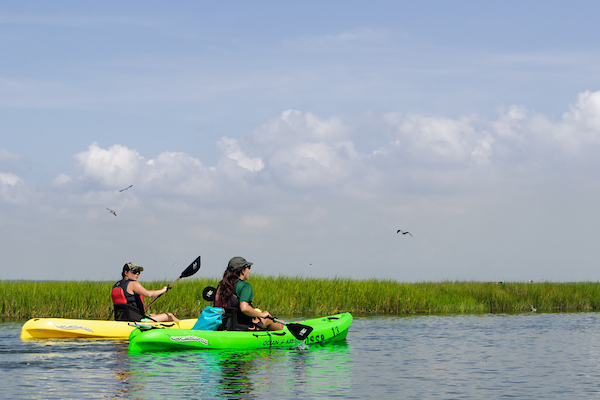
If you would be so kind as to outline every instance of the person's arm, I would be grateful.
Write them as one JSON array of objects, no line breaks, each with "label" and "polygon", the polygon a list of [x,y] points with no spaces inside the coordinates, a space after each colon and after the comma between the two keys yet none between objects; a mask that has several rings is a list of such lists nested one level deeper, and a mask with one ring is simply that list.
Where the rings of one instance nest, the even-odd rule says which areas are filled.
[{"label": "person's arm", "polygon": [[245,314],[251,317],[256,317],[265,318],[271,315],[268,311],[262,311],[262,312],[252,307],[249,303],[245,301],[241,301],[240,304],[240,310]]},{"label": "person's arm", "polygon": [[133,281],[129,283],[128,289],[132,290],[134,294],[138,294],[143,296],[146,297],[155,297],[164,293],[167,291],[167,286],[164,286],[162,289],[158,290],[148,290],[143,287],[140,283],[136,281]]}]

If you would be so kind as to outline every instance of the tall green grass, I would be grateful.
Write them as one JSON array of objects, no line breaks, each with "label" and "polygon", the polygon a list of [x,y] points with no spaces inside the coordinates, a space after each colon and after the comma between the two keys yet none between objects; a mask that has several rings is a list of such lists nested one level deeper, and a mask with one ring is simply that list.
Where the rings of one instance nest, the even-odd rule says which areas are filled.
[{"label": "tall green grass", "polygon": [[[540,312],[563,311],[600,311],[600,282],[562,283],[525,283],[517,282],[495,283],[469,282],[443,282],[405,283],[389,280],[355,280],[342,278],[322,279],[295,277],[271,277],[252,275],[249,281],[254,288],[254,306],[269,311],[275,316],[298,317],[309,317],[348,312],[358,315],[386,314],[393,315],[464,313],[515,313],[529,311],[532,304]],[[110,292],[113,282],[61,281],[0,281],[0,317],[23,319],[35,317],[51,317],[101,319],[111,319],[112,306]],[[204,307],[210,304],[202,299],[202,291],[207,285],[216,286],[219,280],[190,278],[179,282],[151,306],[150,312],[170,311],[180,318],[197,317]],[[172,282],[156,281],[142,283],[147,289],[157,289]]]}]

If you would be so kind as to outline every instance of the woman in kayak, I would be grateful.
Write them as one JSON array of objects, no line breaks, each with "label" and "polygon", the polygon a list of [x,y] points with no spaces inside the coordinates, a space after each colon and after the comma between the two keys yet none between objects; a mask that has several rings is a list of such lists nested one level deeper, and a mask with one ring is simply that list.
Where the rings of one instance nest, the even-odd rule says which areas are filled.
[{"label": "woman in kayak", "polygon": [[273,321],[269,312],[256,309],[252,306],[253,294],[252,286],[247,282],[250,272],[253,263],[247,262],[243,257],[234,257],[229,262],[222,279],[217,289],[215,301],[215,307],[225,307],[226,314],[230,311],[235,314],[230,316],[234,320],[228,329],[242,330],[253,329],[270,330],[281,330],[285,327],[281,324]]},{"label": "woman in kayak", "polygon": [[159,322],[176,321],[180,321],[171,313],[151,314],[145,315],[144,297],[155,297],[164,293],[169,289],[165,286],[159,290],[146,290],[138,281],[139,275],[144,268],[133,263],[127,263],[123,266],[122,277],[123,279],[115,284],[111,292],[111,296],[114,304],[115,320],[130,321],[140,321],[144,322],[153,321]]}]

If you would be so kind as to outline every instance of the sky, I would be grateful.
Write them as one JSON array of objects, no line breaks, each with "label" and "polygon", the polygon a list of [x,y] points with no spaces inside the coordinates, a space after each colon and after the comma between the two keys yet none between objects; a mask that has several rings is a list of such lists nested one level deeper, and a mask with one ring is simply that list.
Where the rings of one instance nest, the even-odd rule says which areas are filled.
[{"label": "sky", "polygon": [[419,1],[194,2],[128,1],[55,1],[2,2],[0,9],[0,280],[118,280],[125,261],[145,266],[140,280],[174,280],[200,254],[203,262],[197,277],[221,277],[230,257],[241,256],[254,263],[252,272],[270,276],[396,280],[401,282],[474,281],[599,281],[600,113],[600,3],[593,1]]}]

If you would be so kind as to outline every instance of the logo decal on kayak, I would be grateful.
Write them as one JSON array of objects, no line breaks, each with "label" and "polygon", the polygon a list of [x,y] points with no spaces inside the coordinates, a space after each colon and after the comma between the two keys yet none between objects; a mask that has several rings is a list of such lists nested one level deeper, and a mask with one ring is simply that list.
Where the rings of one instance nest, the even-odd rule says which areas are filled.
[{"label": "logo decal on kayak", "polygon": [[210,343],[206,339],[194,336],[169,336],[172,341],[184,343],[189,342],[199,342],[205,345],[207,345]]},{"label": "logo decal on kayak", "polygon": [[91,333],[93,332],[91,329],[85,326],[77,325],[60,325],[54,324],[56,328],[57,328],[65,330],[70,330],[79,329],[84,330]]}]

